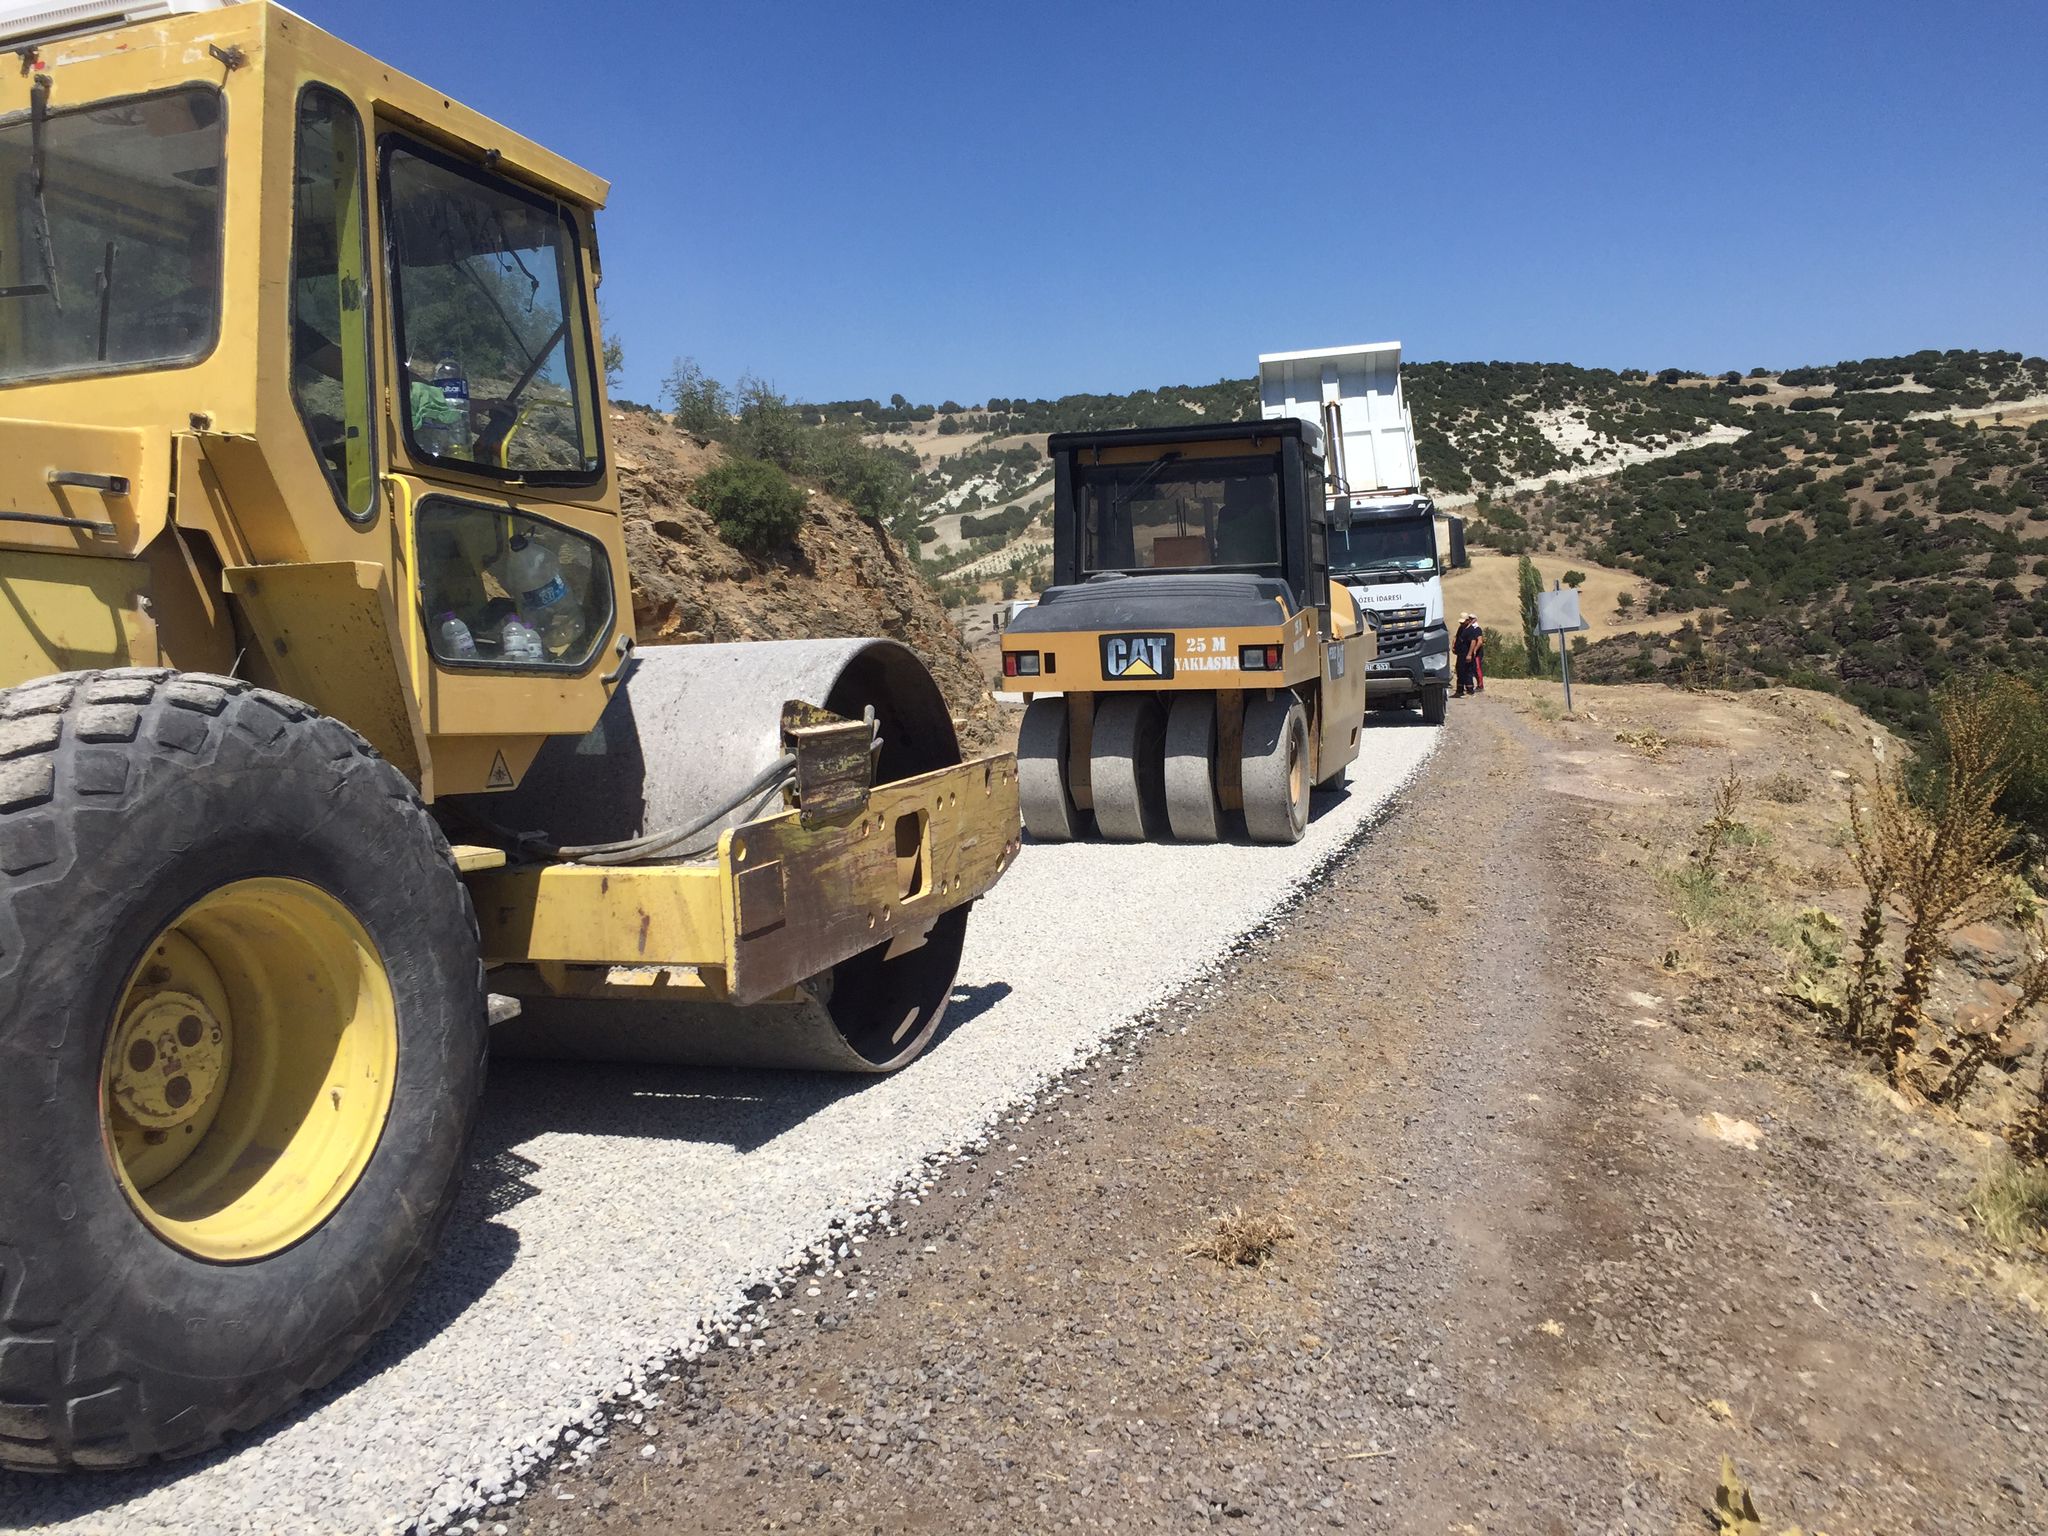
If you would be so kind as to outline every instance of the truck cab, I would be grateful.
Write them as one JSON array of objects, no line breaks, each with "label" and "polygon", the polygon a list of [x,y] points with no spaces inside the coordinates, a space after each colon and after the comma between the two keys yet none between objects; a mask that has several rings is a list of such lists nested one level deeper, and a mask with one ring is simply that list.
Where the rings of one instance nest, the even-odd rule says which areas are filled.
[{"label": "truck cab", "polygon": [[1422,489],[1411,417],[1400,392],[1400,342],[1260,356],[1261,410],[1265,420],[1293,418],[1320,425],[1329,447],[1325,488],[1328,506],[1330,573],[1350,591],[1379,639],[1365,682],[1369,708],[1421,708],[1426,723],[1441,723],[1453,671],[1443,589],[1444,574],[1467,563],[1462,519],[1442,515]]}]

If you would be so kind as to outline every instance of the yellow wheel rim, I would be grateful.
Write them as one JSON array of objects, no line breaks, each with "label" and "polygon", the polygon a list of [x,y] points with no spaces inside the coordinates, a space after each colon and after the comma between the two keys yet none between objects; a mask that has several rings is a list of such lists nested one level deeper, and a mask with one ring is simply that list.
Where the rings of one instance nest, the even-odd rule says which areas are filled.
[{"label": "yellow wheel rim", "polygon": [[125,1193],[141,1218],[164,1240],[200,1258],[223,1262],[259,1259],[280,1251],[315,1231],[352,1191],[370,1161],[390,1111],[397,1061],[396,1005],[387,972],[365,929],[339,901],[314,885],[291,879],[256,878],[223,885],[187,909],[153,940],[123,990],[104,1053],[99,1106],[104,1140]]}]

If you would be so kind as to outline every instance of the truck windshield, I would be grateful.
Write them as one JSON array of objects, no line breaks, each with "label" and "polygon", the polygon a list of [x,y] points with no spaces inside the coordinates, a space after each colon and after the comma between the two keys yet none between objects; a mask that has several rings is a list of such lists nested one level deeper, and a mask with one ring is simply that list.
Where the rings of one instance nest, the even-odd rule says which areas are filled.
[{"label": "truck windshield", "polygon": [[15,115],[0,123],[0,179],[7,210],[0,222],[0,384],[69,374],[179,365],[196,361],[212,350],[219,328],[223,114],[217,90],[195,86],[146,95]]},{"label": "truck windshield", "polygon": [[386,203],[400,352],[409,374],[402,420],[413,455],[505,477],[542,481],[588,481],[601,469],[580,263],[573,220],[562,206],[481,169],[409,143],[388,141],[385,162]]},{"label": "truck windshield", "polygon": [[1279,460],[1275,456],[1182,460],[1172,455],[1145,462],[1079,467],[1077,489],[1081,506],[1087,571],[1278,567],[1281,561]]},{"label": "truck windshield", "polygon": [[1433,519],[1425,517],[1390,521],[1375,520],[1333,525],[1330,538],[1330,568],[1335,575],[1361,574],[1377,570],[1396,574],[1435,573],[1438,567]]}]

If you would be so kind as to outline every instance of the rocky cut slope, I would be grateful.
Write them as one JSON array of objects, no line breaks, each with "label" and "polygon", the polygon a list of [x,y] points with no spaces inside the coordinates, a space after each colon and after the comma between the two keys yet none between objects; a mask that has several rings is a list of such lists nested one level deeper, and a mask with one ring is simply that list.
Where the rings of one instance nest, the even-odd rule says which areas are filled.
[{"label": "rocky cut slope", "polygon": [[616,410],[613,420],[636,627],[641,644],[874,636],[897,639],[919,654],[939,682],[968,748],[992,740],[995,713],[984,679],[942,606],[917,573],[909,556],[887,530],[821,490],[809,489],[807,516],[793,547],[767,559],[747,556],[723,541],[711,516],[692,500],[693,482],[725,457],[724,449],[681,432],[658,414]]}]

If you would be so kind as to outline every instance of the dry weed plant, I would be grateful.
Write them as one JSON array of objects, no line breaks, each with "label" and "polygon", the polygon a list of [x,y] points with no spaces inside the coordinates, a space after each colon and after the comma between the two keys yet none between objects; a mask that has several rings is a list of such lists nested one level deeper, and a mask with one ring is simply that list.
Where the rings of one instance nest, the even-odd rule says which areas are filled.
[{"label": "dry weed plant", "polygon": [[1295,1235],[1292,1225],[1283,1218],[1269,1215],[1247,1214],[1241,1206],[1213,1219],[1211,1231],[1189,1241],[1182,1250],[1190,1256],[1207,1258],[1228,1266],[1262,1267],[1273,1255],[1279,1242]]},{"label": "dry weed plant", "polygon": [[[2005,1131],[2005,1138],[2017,1157],[2029,1164],[2048,1164],[2048,1038],[2036,1043],[2037,1054],[2042,1056],[2034,1099]],[[2000,1023],[1996,1047],[2002,1051],[2009,1043],[2010,1025],[2029,1008],[2048,1002],[2048,915],[2036,914],[2032,922],[2032,954],[2019,979],[2020,994]],[[2048,1217],[2048,1191],[2044,1191],[2043,1212]]]},{"label": "dry weed plant", "polygon": [[1713,798],[1713,814],[1701,825],[1691,861],[1702,874],[1711,877],[1715,872],[1716,862],[1722,849],[1739,826],[1735,813],[1740,805],[1744,791],[1744,783],[1732,762],[1727,773],[1715,786]]},{"label": "dry weed plant", "polygon": [[[2018,871],[2013,825],[1994,809],[2010,780],[2011,748],[2007,727],[1981,691],[1965,689],[1949,695],[1940,706],[1945,750],[1938,787],[1924,802],[1911,793],[1902,764],[1878,762],[1873,778],[1850,792],[1852,858],[1867,890],[1856,937],[1857,959],[1844,1009],[1844,1034],[1851,1044],[1880,1056],[1892,1086],[1950,1104],[1967,1094],[1985,1062],[2011,1045],[2013,1025],[2048,998],[2048,931],[2036,918],[2033,952],[2019,979],[2019,993],[2002,1012],[1963,1035],[1946,1034],[1927,1043],[1932,1026],[1925,1007],[1947,934],[1965,925],[2011,912],[2011,879]],[[2035,1105],[2008,1134],[2022,1156],[2048,1157],[2048,1070]],[[1903,918],[1902,950],[1896,984],[1884,991],[1887,909]]]}]

